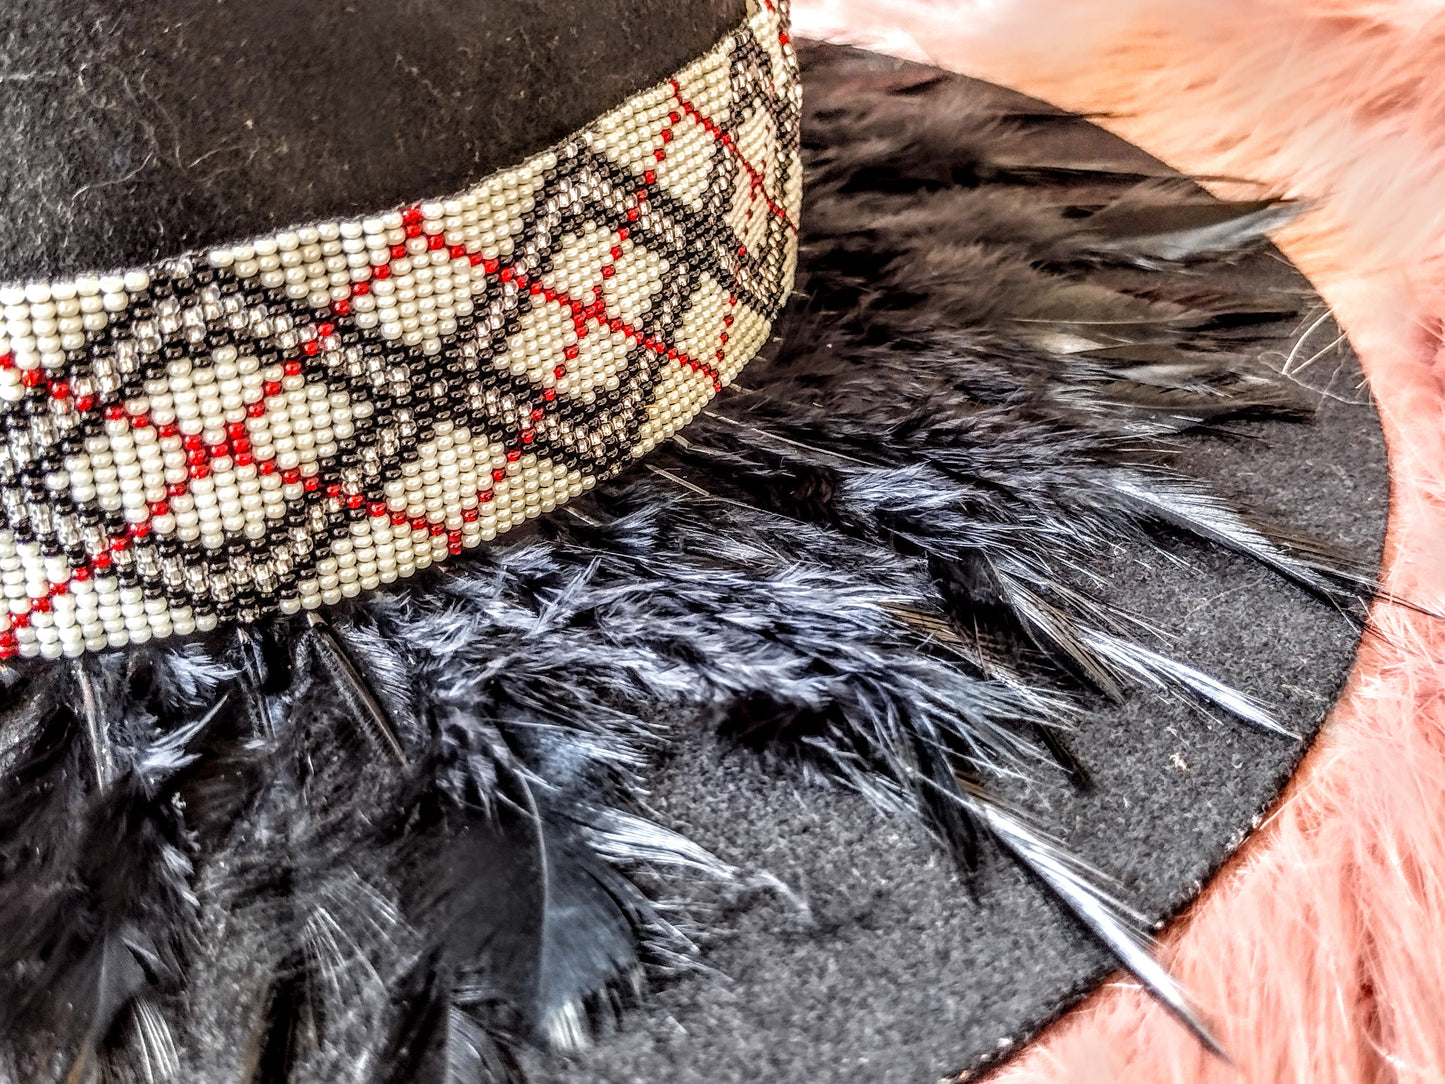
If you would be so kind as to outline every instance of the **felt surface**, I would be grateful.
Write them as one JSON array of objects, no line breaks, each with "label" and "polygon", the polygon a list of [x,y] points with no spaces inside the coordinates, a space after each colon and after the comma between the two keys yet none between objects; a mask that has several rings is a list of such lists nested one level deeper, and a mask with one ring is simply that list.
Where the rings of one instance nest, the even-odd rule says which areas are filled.
[{"label": "felt surface", "polygon": [[[670,13],[652,40],[609,5],[594,5],[588,43],[624,39],[640,47],[579,53],[576,11],[547,5],[472,4],[418,18],[410,5],[295,5],[284,19],[231,3],[186,10],[183,18],[70,3],[63,23],[49,4],[11,4],[0,18],[0,145],[7,154],[0,233],[0,279],[147,260],[185,248],[325,214],[368,209],[447,190],[544,145],[706,48],[740,13],[740,5],[655,3],[625,6]],[[795,895],[760,888],[742,899],[719,898],[718,930],[704,946],[715,973],[679,981],[581,1060],[542,1063],[539,1079],[629,1081],[831,1080],[932,1081],[1032,1029],[1107,969],[1102,957],[1007,861],[993,860],[973,897],[936,851],[843,795],[817,791],[701,738],[677,754],[653,799],[660,814],[737,864],[771,873]],[[1073,847],[1124,879],[1127,897],[1158,916],[1177,908],[1239,839],[1300,752],[1289,742],[1201,716],[1188,705],[1139,696],[1121,708],[1102,710],[1071,742],[1096,778],[1095,792],[1079,797],[1063,786],[1025,796]],[[1177,653],[1270,702],[1284,720],[1308,730],[1332,702],[1354,652],[1354,630],[1320,606],[1243,562],[1180,549],[1186,565],[1119,554],[1119,596],[1179,636]],[[1247,439],[1198,441],[1187,462],[1222,489],[1370,556],[1377,551],[1386,495],[1382,445],[1371,408],[1328,399],[1317,426],[1253,425]],[[474,57],[507,53],[529,70],[549,72],[546,96],[529,80],[472,82]],[[1326,322],[1299,353],[1307,358],[1334,336]],[[617,57],[639,63],[651,73],[628,83]],[[502,29],[496,19],[526,17],[536,34]],[[1252,265],[1257,274],[1289,274],[1275,256]],[[1354,400],[1348,367],[1334,391]],[[1283,328],[1282,355],[1297,344]]]},{"label": "felt surface", "polygon": [[[676,982],[627,1015],[622,1029],[577,1058],[540,1061],[538,1079],[613,1083],[855,1080],[895,1084],[929,1084],[994,1056],[1034,1031],[1111,970],[1103,954],[1007,860],[994,856],[972,890],[928,842],[899,829],[846,795],[817,789],[701,736],[677,753],[651,799],[659,815],[735,864],[777,879],[788,891],[759,887],[741,896],[715,896],[717,931],[704,938],[705,960],[715,971]],[[1302,744],[1207,716],[1184,702],[1142,693],[1115,707],[1104,703],[1069,741],[1094,778],[1093,791],[1078,795],[1066,784],[1015,793],[1076,851],[1122,880],[1124,898],[1159,920],[1186,904],[1254,824],[1304,752]],[[1320,394],[1315,424],[1251,423],[1225,435],[1189,438],[1182,464],[1230,496],[1346,548],[1373,566],[1379,555],[1389,493],[1383,443],[1374,411],[1360,391],[1357,365],[1328,318],[1302,278],[1271,250],[1232,270],[1229,276],[1306,292],[1301,323],[1282,327],[1270,356]],[[1354,655],[1358,631],[1327,607],[1242,560],[1180,545],[1176,561],[1126,550],[1117,555],[1114,596],[1167,632],[1176,655],[1268,702],[1287,725],[1311,734],[1338,695]],[[1111,137],[1081,125],[1072,138],[1096,141],[1101,159],[1150,162]],[[979,95],[1008,95],[978,83]]]},{"label": "felt surface", "polygon": [[1008,1084],[1352,1084],[1365,1081],[1435,1084],[1445,1076],[1445,884],[1436,874],[1445,860],[1445,625],[1438,617],[1445,605],[1445,273],[1445,127],[1440,124],[1445,53],[1445,11],[1433,0],[1235,0],[1203,6],[1183,0],[1136,0],[1105,6],[1061,0],[800,0],[794,16],[845,41],[878,41],[1102,117],[1102,124],[1178,166],[1211,178],[1210,189],[1235,197],[1265,188],[1310,198],[1313,209],[1279,237],[1280,247],[1317,285],[1356,345],[1386,432],[1393,471],[1385,583],[1406,605],[1377,604],[1352,681],[1277,812],[1167,937],[1167,955],[1206,1005],[1229,1007],[1222,1029],[1232,1065],[1202,1056],[1163,1013],[1126,982],[1111,982],[995,1078]]},{"label": "felt surface", "polygon": [[381,3],[330,0],[278,3],[225,0],[117,4],[101,0],[15,0],[0,9],[0,281],[135,266],[217,242],[345,214],[377,212],[411,200],[441,197],[543,149],[702,54],[744,18],[744,0],[592,0],[583,4],[544,0],[409,0]]}]

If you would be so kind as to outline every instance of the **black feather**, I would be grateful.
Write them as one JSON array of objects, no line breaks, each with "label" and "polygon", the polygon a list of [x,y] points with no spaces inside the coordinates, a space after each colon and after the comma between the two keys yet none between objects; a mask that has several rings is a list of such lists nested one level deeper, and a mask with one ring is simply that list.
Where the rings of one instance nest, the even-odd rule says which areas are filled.
[{"label": "black feather", "polygon": [[21,705],[22,714],[9,720],[21,742],[12,750],[6,790],[0,809],[0,921],[7,932],[0,942],[0,1026],[30,1037],[20,1061],[38,1079],[88,1079],[108,1050],[129,1040],[157,1070],[174,1065],[177,1055],[160,1005],[178,989],[197,925],[191,847],[178,797],[206,733],[225,704],[223,699],[199,711],[212,687],[204,677],[187,689],[158,678],[168,661],[141,653],[131,659],[115,656],[77,661],[67,677]]},{"label": "black feather", "polygon": [[737,870],[646,814],[647,780],[670,744],[705,726],[918,825],[969,867],[1000,847],[1034,873],[1178,1015],[1207,1035],[1103,881],[994,794],[1001,775],[1088,774],[1061,737],[1094,695],[1179,689],[1254,726],[1279,728],[1267,709],[1178,659],[1110,595],[1106,564],[1120,539],[1142,546],[1184,539],[1241,552],[1337,606],[1359,601],[1373,585],[1337,553],[1221,501],[1175,469],[1174,453],[1196,428],[1259,415],[1306,418],[1310,401],[1252,353],[1300,298],[1211,276],[1298,208],[1284,203],[1212,204],[1177,179],[1067,152],[1067,114],[979,108],[951,77],[884,70],[826,50],[808,54],[807,188],[798,297],[742,383],[647,463],[539,526],[436,573],[353,602],[340,613],[239,629],[231,643],[127,654],[8,672],[0,811],[0,1031],[17,1079],[145,1079],[141,1062],[185,1082],[517,1084],[528,1048],[575,1049],[643,987],[690,966],[690,920],[658,902],[678,880],[735,881]]}]

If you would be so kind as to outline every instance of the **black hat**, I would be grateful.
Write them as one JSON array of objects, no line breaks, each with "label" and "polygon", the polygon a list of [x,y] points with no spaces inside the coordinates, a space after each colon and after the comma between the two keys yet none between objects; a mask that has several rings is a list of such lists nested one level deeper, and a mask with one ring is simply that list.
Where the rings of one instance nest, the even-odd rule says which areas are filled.
[{"label": "black hat", "polygon": [[0,792],[0,1062],[14,1079],[241,1081],[812,1078],[931,1079],[996,1056],[1122,962],[1209,1044],[1209,1027],[1147,950],[1146,928],[1184,905],[1279,790],[1348,668],[1378,546],[1385,492],[1380,432],[1317,297],[1261,238],[1298,209],[1275,201],[1225,204],[1074,117],[984,85],[860,53],[800,48],[779,0],[669,4],[148,5],[121,13],[64,0],[1,15],[6,71],[0,130],[11,166],[0,224],[0,486],[6,774]]}]

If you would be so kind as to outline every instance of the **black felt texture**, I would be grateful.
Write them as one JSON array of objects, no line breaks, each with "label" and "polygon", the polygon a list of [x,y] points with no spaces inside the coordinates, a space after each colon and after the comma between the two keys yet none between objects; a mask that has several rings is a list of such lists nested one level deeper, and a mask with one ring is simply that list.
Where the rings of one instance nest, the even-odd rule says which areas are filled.
[{"label": "black felt texture", "polygon": [[[735,864],[769,873],[796,896],[759,889],[739,910],[725,910],[704,956],[714,971],[653,992],[620,1030],[575,1059],[539,1059],[532,1068],[538,1081],[667,1084],[933,1084],[997,1060],[1091,989],[1111,968],[1104,954],[1012,862],[988,862],[973,887],[930,842],[876,813],[856,797],[785,779],[752,757],[701,737],[677,752],[650,799],[661,818]],[[1127,900],[1161,921],[1186,904],[1249,832],[1295,768],[1305,746],[1149,693],[1098,710],[1068,741],[1095,780],[1092,792],[1081,795],[1065,784],[1016,792],[1076,852],[1122,879]],[[1108,596],[1174,635],[1176,655],[1271,705],[1283,723],[1311,736],[1338,696],[1355,656],[1358,630],[1297,589],[1241,558],[1180,545],[1182,565],[1135,547],[1121,547]],[[1332,318],[1303,333],[1326,309],[1320,301],[1266,356],[1299,372],[1320,403],[1313,423],[1253,422],[1233,426],[1230,434],[1193,439],[1179,466],[1229,496],[1376,562],[1380,551],[1388,503],[1388,472],[1382,435],[1353,355]],[[1159,163],[1082,120],[1058,133],[1060,155],[1155,173]],[[1232,281],[1309,288],[1277,251],[1269,250],[1231,270]],[[987,84],[972,83],[981,101],[1048,108]]]},{"label": "black felt texture", "polygon": [[442,197],[549,146],[708,50],[745,16],[743,0],[591,0],[584,4],[543,0],[312,0],[265,3],[252,0],[156,0],[124,5],[103,0],[14,0],[0,7],[0,282],[135,266],[203,246],[339,215],[375,212],[417,199]]},{"label": "black felt texture", "polygon": [[[410,4],[184,5],[177,0],[135,11],[99,4],[11,4],[0,18],[0,146],[7,154],[0,233],[0,280],[139,262],[277,226],[444,193],[553,141],[705,49],[742,13],[739,3],[532,3]],[[1104,974],[1105,957],[1012,862],[988,861],[973,892],[935,845],[849,796],[798,781],[700,735],[676,750],[648,797],[655,814],[736,865],[772,875],[741,901],[718,891],[719,917],[703,948],[711,972],[674,981],[627,1015],[624,1029],[575,1059],[534,1058],[535,1079],[648,1084],[863,1081],[932,1084],[1030,1034]],[[1182,906],[1240,841],[1295,765],[1303,746],[1150,694],[1099,710],[1070,740],[1096,781],[1092,793],[1042,786],[1018,795],[1077,851],[1124,880],[1127,899],[1161,918]],[[1355,651],[1356,631],[1317,602],[1246,561],[1179,544],[1182,566],[1141,548],[1120,548],[1111,597],[1176,634],[1175,653],[1269,703],[1283,722],[1310,733],[1336,697]],[[1369,558],[1378,554],[1388,492],[1382,438],[1347,351],[1325,349],[1339,332],[1327,319],[1304,338],[1282,337],[1278,359],[1318,357],[1305,374],[1322,401],[1315,425],[1251,422],[1230,436],[1196,440],[1180,465],[1230,495]],[[1158,166],[1081,121],[1064,135],[1116,165]],[[1274,282],[1303,283],[1275,252],[1235,270]],[[1018,104],[1017,97],[976,83],[980,97]]]}]

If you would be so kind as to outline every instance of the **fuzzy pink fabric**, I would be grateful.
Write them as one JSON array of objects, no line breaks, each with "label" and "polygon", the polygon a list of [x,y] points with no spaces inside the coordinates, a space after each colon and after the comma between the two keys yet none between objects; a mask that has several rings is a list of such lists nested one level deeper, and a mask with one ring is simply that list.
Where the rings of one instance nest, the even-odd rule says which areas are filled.
[{"label": "fuzzy pink fabric", "polygon": [[[795,0],[799,33],[855,41],[926,59],[1077,109],[1106,114],[1104,125],[1178,167],[1199,175],[1255,179],[1272,191],[1314,198],[1316,210],[1278,240],[1334,307],[1362,358],[1390,440],[1393,486],[1386,583],[1396,595],[1445,612],[1445,40],[1445,1],[1432,0]],[[1213,1084],[1437,1084],[1445,1079],[1445,622],[1382,604],[1346,696],[1274,815],[1166,938],[1165,954],[1210,1014],[1236,1064],[1217,1062],[1125,979],[1113,981],[995,1075],[999,1084]]]}]

